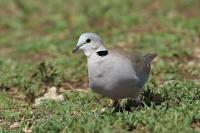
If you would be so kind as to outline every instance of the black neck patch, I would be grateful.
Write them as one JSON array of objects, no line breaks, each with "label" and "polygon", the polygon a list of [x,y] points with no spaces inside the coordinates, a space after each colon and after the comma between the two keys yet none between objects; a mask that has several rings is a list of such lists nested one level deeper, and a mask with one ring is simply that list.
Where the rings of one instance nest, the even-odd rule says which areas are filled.
[{"label": "black neck patch", "polygon": [[104,51],[98,51],[97,54],[98,55],[102,57],[108,55],[108,51],[106,50]]}]

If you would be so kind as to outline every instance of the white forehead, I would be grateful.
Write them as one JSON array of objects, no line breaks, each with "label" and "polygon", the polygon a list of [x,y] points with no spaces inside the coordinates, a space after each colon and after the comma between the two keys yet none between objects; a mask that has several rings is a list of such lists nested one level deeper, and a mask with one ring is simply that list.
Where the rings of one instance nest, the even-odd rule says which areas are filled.
[{"label": "white forehead", "polygon": [[83,41],[87,39],[90,39],[94,41],[101,41],[101,39],[97,34],[93,33],[84,33],[80,36],[79,40],[82,40]]}]

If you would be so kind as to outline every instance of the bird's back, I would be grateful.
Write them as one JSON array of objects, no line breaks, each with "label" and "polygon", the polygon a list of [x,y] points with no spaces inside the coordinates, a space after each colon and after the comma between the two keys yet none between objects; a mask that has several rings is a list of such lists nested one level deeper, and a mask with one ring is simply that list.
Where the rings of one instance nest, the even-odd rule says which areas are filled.
[{"label": "bird's back", "polygon": [[140,78],[140,84],[143,85],[144,85],[144,84],[148,79],[150,72],[151,68],[151,64],[152,60],[157,56],[153,54],[147,54],[143,56],[133,56],[131,59],[131,61],[138,77]]},{"label": "bird's back", "polygon": [[137,77],[138,77],[140,86],[143,86],[144,84],[147,80],[148,79],[151,68],[151,63],[153,60],[153,59],[158,55],[149,53],[143,56],[137,53],[133,54],[134,53],[126,53],[122,51],[118,51],[114,50],[113,53],[123,56],[131,62],[132,68],[133,68],[135,72]]}]

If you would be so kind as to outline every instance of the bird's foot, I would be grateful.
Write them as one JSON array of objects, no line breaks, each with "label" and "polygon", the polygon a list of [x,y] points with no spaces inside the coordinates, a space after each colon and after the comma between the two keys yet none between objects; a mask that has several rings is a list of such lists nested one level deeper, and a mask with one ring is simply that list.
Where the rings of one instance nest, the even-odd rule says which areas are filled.
[{"label": "bird's foot", "polygon": [[112,111],[117,112],[121,111],[121,109],[122,109],[119,101],[116,100],[111,102],[113,103],[109,105],[111,106],[110,107],[115,109]]},{"label": "bird's foot", "polygon": [[114,112],[117,112],[117,110],[120,110],[120,103],[118,101],[114,101],[110,99],[109,101],[109,105],[107,107],[103,107],[101,110],[101,112],[105,112],[106,110],[110,108],[114,108]]},{"label": "bird's foot", "polygon": [[141,103],[140,97],[138,97],[134,99],[128,98],[125,104],[124,105],[124,109],[127,111],[132,111],[132,107],[137,107],[138,108],[139,106],[139,109],[142,105],[142,101]]},{"label": "bird's foot", "polygon": [[110,98],[109,103],[109,107],[112,107],[110,108],[115,107],[119,105],[119,102],[116,100],[111,100]]}]

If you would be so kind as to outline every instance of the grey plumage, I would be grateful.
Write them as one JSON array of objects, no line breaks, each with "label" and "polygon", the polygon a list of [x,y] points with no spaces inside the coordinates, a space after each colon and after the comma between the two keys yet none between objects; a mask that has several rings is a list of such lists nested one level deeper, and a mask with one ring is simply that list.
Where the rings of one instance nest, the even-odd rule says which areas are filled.
[{"label": "grey plumage", "polygon": [[[132,98],[138,98],[143,89],[144,84],[148,79],[151,67],[150,66],[151,62],[156,56],[156,54],[147,54],[143,56],[140,56],[136,54],[130,55],[132,54],[126,54],[113,50],[108,50],[104,47],[103,42],[99,36],[93,33],[83,33],[80,37],[77,45],[73,52],[77,51],[79,48],[82,49],[87,57],[88,65],[89,87],[94,90],[98,93],[110,98],[114,100],[119,100],[119,99],[131,97]],[[102,53],[106,54],[101,56],[98,53],[100,51],[108,51]]]}]

